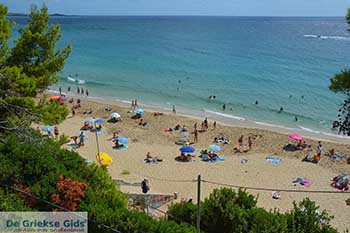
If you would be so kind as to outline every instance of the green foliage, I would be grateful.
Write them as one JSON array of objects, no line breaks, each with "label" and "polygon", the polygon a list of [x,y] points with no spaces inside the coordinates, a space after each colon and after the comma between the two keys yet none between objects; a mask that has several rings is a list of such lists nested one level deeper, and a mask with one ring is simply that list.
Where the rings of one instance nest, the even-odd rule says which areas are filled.
[{"label": "green foliage", "polygon": [[7,41],[11,36],[11,30],[10,23],[7,19],[6,16],[8,12],[8,10],[6,6],[0,4],[0,68],[4,62],[6,56],[8,52],[8,46]]},{"label": "green foliage", "polygon": [[28,211],[32,210],[25,204],[24,200],[20,199],[17,195],[13,193],[9,193],[5,190],[1,188],[0,189],[0,211],[6,212],[15,211]]},{"label": "green foliage", "polygon": [[319,206],[318,206],[308,198],[307,198],[298,204],[294,202],[294,208],[288,215],[287,213],[288,219],[288,228],[289,232],[308,233],[308,232],[321,233],[336,233],[337,230],[330,226],[330,221],[333,217],[329,215],[326,211],[319,211]]},{"label": "green foliage", "polygon": [[[337,232],[329,223],[331,218],[326,211],[319,212],[319,207],[307,198],[297,205],[294,202],[294,208],[290,213],[283,214],[276,211],[269,212],[262,208],[256,207],[256,198],[242,190],[236,191],[227,188],[215,189],[201,204],[201,231],[209,233],[233,232],[246,233],[281,233],[285,232],[296,233],[305,233],[309,232],[320,233],[333,233]],[[191,203],[184,202],[171,205],[168,211],[169,215],[174,216],[174,219],[178,219],[195,225],[196,215],[196,206]]]},{"label": "green foliage", "polygon": [[336,92],[334,93],[341,92],[342,92],[348,95],[349,97],[350,93],[350,70],[343,70],[341,73],[337,74],[330,80],[331,84],[329,87],[331,91]]},{"label": "green foliage", "polygon": [[[51,195],[57,192],[57,183],[61,175],[65,177],[70,177],[72,180],[82,182],[87,184],[87,188],[84,196],[77,207],[76,211],[87,211],[90,219],[94,219],[116,228],[123,232],[157,232],[162,233],[183,232],[187,233],[194,232],[194,228],[167,221],[157,221],[142,213],[130,211],[126,208],[127,202],[127,197],[118,190],[115,183],[106,171],[94,164],[88,165],[76,152],[63,149],[60,148],[60,143],[51,139],[46,139],[34,132],[26,137],[10,135],[3,139],[4,143],[0,144],[0,183],[4,183],[10,186],[14,186],[15,180],[20,180],[23,185],[29,188],[31,193],[45,200],[50,200]],[[48,211],[54,208],[48,205],[40,202],[36,204],[35,209],[42,211]],[[89,232],[110,232],[103,228],[99,228],[96,224],[89,225]],[[7,209],[17,209],[17,201],[12,207],[10,201],[3,202]],[[2,203],[0,199],[0,208]]]},{"label": "green foliage", "polygon": [[347,23],[350,25],[350,8],[348,8],[346,18]]},{"label": "green foliage", "polygon": [[62,121],[66,118],[69,112],[67,107],[65,105],[61,105],[60,103],[56,101],[51,101],[53,102],[46,102],[38,106],[37,109],[38,112],[41,116],[41,121],[46,124],[57,124]]},{"label": "green foliage", "polygon": [[[9,48],[7,41],[11,38],[11,24],[6,17],[7,13],[7,8],[0,3],[0,109],[2,113],[0,116],[0,132],[13,130],[17,130],[28,127],[32,121],[41,121],[48,124],[56,124],[66,118],[68,111],[64,105],[59,105],[56,103],[41,102],[35,105],[34,99],[50,85],[58,81],[57,75],[63,68],[66,60],[71,52],[71,45],[61,49],[56,49],[56,45],[61,37],[59,25],[49,25],[49,18],[47,6],[44,6],[39,10],[35,5],[32,6],[28,24],[22,29],[19,30],[19,35],[12,48]],[[19,109],[17,104],[21,104]]]},{"label": "green foliage", "polygon": [[23,29],[19,31],[20,35],[16,42],[16,44],[11,51],[10,55],[7,59],[8,66],[13,66],[22,67],[25,74],[35,80],[37,88],[43,90],[58,80],[57,74],[63,67],[65,62],[71,51],[71,47],[69,46],[61,50],[55,50],[56,44],[61,37],[59,25],[55,25],[49,26],[48,22],[49,20],[48,8],[44,5],[40,10],[34,4],[31,9],[29,24]]},{"label": "green foliage", "polygon": [[59,145],[63,145],[69,142],[70,140],[68,136],[64,134],[61,134],[59,137],[58,141]]},{"label": "green foliage", "polygon": [[[182,222],[178,220],[180,220],[184,221],[194,226],[196,225],[196,212],[197,206],[191,202],[187,203],[188,202],[184,203],[183,202],[181,203],[176,203],[169,206],[168,215],[169,213],[169,219],[178,222],[176,223],[180,223]],[[171,216],[176,216],[176,218],[172,218]]]}]

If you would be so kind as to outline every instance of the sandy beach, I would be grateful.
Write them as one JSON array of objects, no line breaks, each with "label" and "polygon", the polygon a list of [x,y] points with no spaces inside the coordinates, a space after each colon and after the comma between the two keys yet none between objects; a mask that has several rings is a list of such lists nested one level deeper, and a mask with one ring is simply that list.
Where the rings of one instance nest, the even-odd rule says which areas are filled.
[{"label": "sandy beach", "polygon": [[[160,116],[153,116],[154,109],[149,109],[142,118],[148,123],[148,127],[138,126],[139,120],[132,119],[133,113],[128,113],[132,108],[109,103],[103,104],[93,100],[82,99],[82,107],[78,109],[74,117],[69,116],[62,124],[58,125],[61,134],[69,136],[76,135],[82,126],[85,118],[90,117],[109,119],[112,112],[118,112],[122,117],[122,121],[117,123],[103,123],[102,134],[98,136],[100,149],[113,157],[113,164],[108,168],[112,178],[129,182],[140,182],[144,177],[148,177],[151,187],[151,193],[157,193],[172,194],[178,191],[179,199],[192,197],[196,198],[197,182],[180,182],[195,180],[199,173],[205,181],[243,186],[277,189],[338,191],[330,186],[332,178],[341,173],[350,173],[350,166],[345,160],[333,161],[323,156],[319,164],[300,162],[307,152],[303,151],[288,152],[283,150],[283,146],[290,141],[286,133],[296,133],[285,130],[278,133],[279,128],[271,132],[265,129],[247,128],[240,125],[229,125],[225,122],[218,122],[216,128],[213,130],[213,121],[208,115],[209,125],[209,130],[199,133],[198,142],[192,145],[196,150],[193,162],[177,162],[174,158],[180,154],[179,150],[180,146],[174,143],[180,138],[179,133],[169,133],[164,130],[173,127],[178,124],[185,125],[191,133],[196,121],[199,129],[202,120],[200,115],[196,118],[178,115],[168,112]],[[317,193],[303,193],[281,192],[282,196],[280,200],[271,199],[271,191],[265,191],[247,190],[251,193],[258,195],[258,205],[268,209],[277,209],[285,211],[291,208],[293,201],[299,201],[306,197],[313,200],[324,209],[328,210],[335,218],[332,222],[339,230],[344,230],[349,227],[348,222],[350,215],[349,207],[344,201],[350,197],[349,193],[335,193],[331,194]],[[225,158],[225,161],[210,163],[201,161],[198,156],[201,149],[206,148],[213,143],[214,138],[222,135],[231,140],[231,144],[221,146],[220,156]],[[323,153],[333,148],[338,152],[348,155],[350,151],[350,145],[342,138],[322,138]],[[95,156],[97,152],[95,134],[87,131],[89,138],[85,146],[75,149],[80,155],[89,160],[96,161]],[[114,144],[111,140],[113,132],[129,138],[128,149],[121,151],[112,148]],[[248,150],[247,141],[249,135],[253,137],[253,148],[245,153],[234,153],[239,135],[244,135],[244,148]],[[202,199],[208,196],[213,189],[221,186],[203,181],[202,186]],[[143,162],[147,152],[160,157],[163,161],[157,164],[147,164]],[[312,187],[307,187],[299,185],[295,186],[291,183],[297,178],[306,178],[312,181]],[[120,189],[125,192],[140,193],[140,187],[121,186]],[[282,159],[278,165],[266,162],[266,156],[277,156]],[[303,134],[306,138],[306,143],[311,144],[315,154],[317,140],[309,139],[311,135]],[[189,138],[190,142],[194,141],[194,136],[190,133]],[[248,163],[242,164],[241,159],[247,159]],[[91,109],[92,114],[82,114]],[[111,111],[105,111],[105,107],[111,107]]]}]

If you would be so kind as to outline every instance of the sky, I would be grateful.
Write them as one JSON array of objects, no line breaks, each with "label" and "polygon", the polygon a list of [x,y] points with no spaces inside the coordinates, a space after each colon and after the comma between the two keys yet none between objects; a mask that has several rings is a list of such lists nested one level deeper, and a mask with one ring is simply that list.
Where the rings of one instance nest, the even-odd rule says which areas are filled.
[{"label": "sky", "polygon": [[350,6],[350,0],[0,0],[0,3],[4,4],[8,7],[10,12],[21,13],[28,13],[31,4],[34,3],[40,5],[44,3],[48,6],[50,13],[57,13],[79,15],[214,15],[237,16],[344,16],[347,10]]}]

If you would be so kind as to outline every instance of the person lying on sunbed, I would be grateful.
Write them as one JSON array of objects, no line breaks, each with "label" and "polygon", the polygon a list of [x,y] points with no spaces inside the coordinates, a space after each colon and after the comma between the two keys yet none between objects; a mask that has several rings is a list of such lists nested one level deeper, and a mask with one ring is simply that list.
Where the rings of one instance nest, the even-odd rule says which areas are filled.
[{"label": "person lying on sunbed", "polygon": [[162,158],[161,160],[158,156],[151,156],[150,152],[149,151],[146,155],[146,158],[143,160],[147,163],[155,163],[162,162]]},{"label": "person lying on sunbed", "polygon": [[160,116],[165,115],[161,112],[155,112],[154,111],[153,116],[157,117],[155,116]]}]

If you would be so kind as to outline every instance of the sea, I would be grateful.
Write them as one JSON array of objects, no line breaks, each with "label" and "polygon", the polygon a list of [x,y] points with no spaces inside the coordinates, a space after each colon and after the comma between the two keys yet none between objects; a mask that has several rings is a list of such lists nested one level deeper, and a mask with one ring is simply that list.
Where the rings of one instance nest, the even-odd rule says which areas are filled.
[{"label": "sea", "polygon": [[[90,98],[97,98],[127,103],[134,99],[145,106],[156,106],[162,109],[172,109],[173,104],[178,109],[190,115],[197,112],[225,118],[253,122],[257,124],[299,129],[309,132],[337,133],[331,130],[332,122],[337,119],[338,110],[343,102],[344,96],[329,91],[330,80],[335,74],[350,67],[350,33],[344,17],[212,17],[190,16],[59,16],[50,18],[51,23],[60,24],[62,37],[57,47],[71,44],[73,48],[64,68],[59,74],[61,80],[50,88],[56,91],[60,86],[65,93],[69,85],[75,94],[77,87],[88,89]],[[16,24],[16,29],[21,28],[28,21],[28,17],[10,17]],[[19,34],[14,30],[15,38]]]}]

